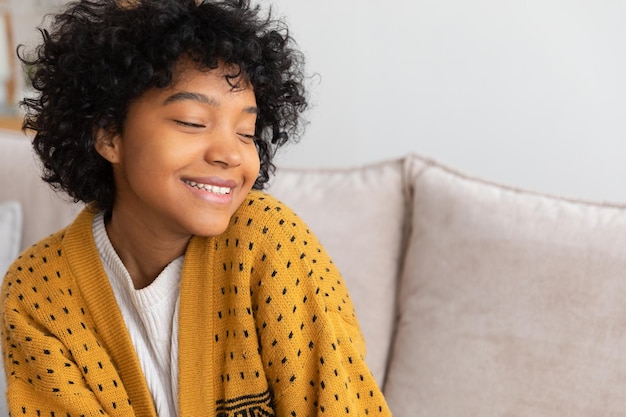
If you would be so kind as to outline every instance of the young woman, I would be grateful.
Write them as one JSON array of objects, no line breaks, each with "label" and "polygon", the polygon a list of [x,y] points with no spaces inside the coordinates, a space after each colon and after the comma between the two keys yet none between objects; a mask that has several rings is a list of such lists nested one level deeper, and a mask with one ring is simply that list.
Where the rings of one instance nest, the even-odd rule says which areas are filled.
[{"label": "young woman", "polygon": [[270,176],[274,151],[299,132],[305,100],[301,57],[281,23],[261,16],[260,10],[246,1],[142,0],[85,0],[71,4],[59,14],[34,55],[22,59],[32,66],[32,84],[39,94],[23,103],[27,111],[25,127],[34,132],[34,148],[43,165],[45,180],[87,206],[71,225],[30,248],[17,259],[5,277],[3,287],[2,346],[11,415],[56,416],[244,416],[391,415],[364,361],[364,345],[348,292],[332,261],[306,225],[279,201],[259,191]]}]

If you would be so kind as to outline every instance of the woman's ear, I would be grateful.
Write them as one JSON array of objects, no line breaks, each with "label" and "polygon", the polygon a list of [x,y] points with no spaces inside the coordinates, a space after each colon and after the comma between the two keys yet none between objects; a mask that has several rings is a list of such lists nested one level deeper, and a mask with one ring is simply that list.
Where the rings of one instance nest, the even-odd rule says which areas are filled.
[{"label": "woman's ear", "polygon": [[95,134],[95,141],[94,146],[96,150],[102,157],[108,161],[113,164],[119,162],[119,134],[113,134],[105,129],[99,127]]}]

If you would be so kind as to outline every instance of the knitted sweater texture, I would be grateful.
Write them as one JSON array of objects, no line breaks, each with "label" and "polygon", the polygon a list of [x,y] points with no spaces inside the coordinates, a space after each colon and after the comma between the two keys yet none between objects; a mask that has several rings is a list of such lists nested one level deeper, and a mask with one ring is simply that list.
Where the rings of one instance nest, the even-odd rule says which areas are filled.
[{"label": "knitted sweater texture", "polygon": [[[225,234],[212,238],[192,237],[185,255],[181,284],[179,328],[179,399],[181,417],[287,416],[391,416],[382,394],[364,361],[364,343],[346,287],[338,271],[316,238],[290,209],[266,194],[254,190],[234,215]],[[157,416],[137,357],[97,251],[91,229],[94,211],[87,207],[70,226],[26,250],[7,272],[2,287],[2,350],[8,388],[7,396],[12,416]]]}]

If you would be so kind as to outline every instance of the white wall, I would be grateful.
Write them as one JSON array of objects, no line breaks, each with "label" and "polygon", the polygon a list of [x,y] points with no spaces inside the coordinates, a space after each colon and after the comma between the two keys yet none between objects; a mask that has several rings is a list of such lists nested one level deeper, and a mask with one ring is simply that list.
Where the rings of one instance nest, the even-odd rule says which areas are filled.
[{"label": "white wall", "polygon": [[469,174],[520,187],[580,198],[626,202],[626,14],[626,0],[397,0],[386,2],[367,0],[273,0],[275,13],[285,16],[309,63],[309,71],[321,75],[312,86],[314,107],[309,114],[310,125],[301,143],[286,150],[278,160],[281,165],[333,167],[360,164],[414,152],[424,154]]},{"label": "white wall", "polygon": [[[581,198],[626,202],[626,23],[626,0],[393,0],[386,2],[370,0],[257,0],[264,4],[273,4],[276,14],[284,16],[308,59],[308,70],[319,75],[311,84],[313,108],[309,114],[310,125],[300,144],[286,148],[277,160],[282,165],[331,167],[362,164],[414,152],[429,156],[466,173],[520,187]],[[22,21],[39,22],[38,11],[56,6],[64,0],[10,0]],[[29,24],[21,24],[18,39],[35,35]]]}]

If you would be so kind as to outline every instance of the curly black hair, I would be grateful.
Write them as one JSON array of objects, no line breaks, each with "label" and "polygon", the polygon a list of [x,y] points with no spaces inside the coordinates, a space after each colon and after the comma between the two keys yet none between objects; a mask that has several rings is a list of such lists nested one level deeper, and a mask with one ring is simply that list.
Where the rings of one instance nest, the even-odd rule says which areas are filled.
[{"label": "curly black hair", "polygon": [[99,208],[110,212],[113,206],[115,190],[111,165],[96,152],[94,145],[96,133],[100,128],[114,134],[121,133],[130,103],[151,88],[165,88],[172,82],[177,62],[183,58],[193,60],[199,68],[214,69],[223,63],[238,70],[254,89],[258,110],[255,137],[262,168],[253,188],[262,189],[275,168],[272,161],[277,149],[289,141],[297,140],[303,130],[303,113],[307,107],[304,83],[304,59],[282,21],[272,19],[270,11],[264,14],[259,5],[253,6],[249,0],[83,0],[70,3],[52,21],[48,29],[39,29],[43,42],[30,54],[20,48],[17,53],[23,63],[31,68],[30,81],[37,94],[20,102],[26,111],[23,128],[34,131],[33,146],[42,163],[44,180],[55,188],[63,190],[76,201],[96,204]]}]

